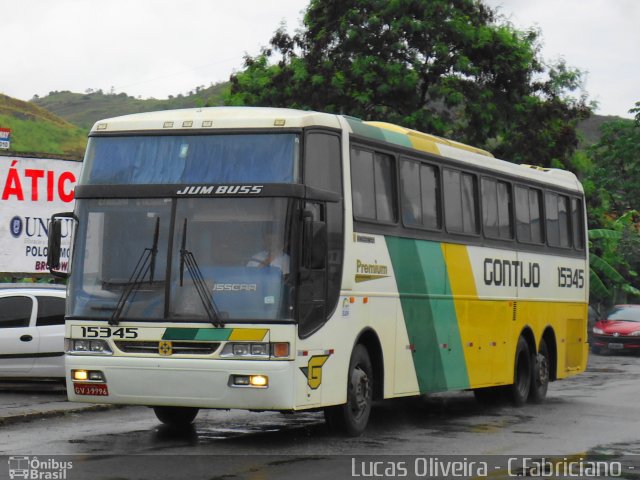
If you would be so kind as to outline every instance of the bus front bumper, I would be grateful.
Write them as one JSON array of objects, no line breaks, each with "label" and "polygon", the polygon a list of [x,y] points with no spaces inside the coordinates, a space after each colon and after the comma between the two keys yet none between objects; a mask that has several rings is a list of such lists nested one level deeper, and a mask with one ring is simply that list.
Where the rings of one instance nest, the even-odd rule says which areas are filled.
[{"label": "bus front bumper", "polygon": [[[294,410],[294,361],[195,359],[170,359],[65,355],[68,400],[78,402],[157,406],[177,406],[207,408],[261,410]],[[267,376],[268,385],[263,387],[232,386],[235,376],[249,377],[253,375]],[[102,373],[105,382],[72,380],[72,370],[83,370]]]}]

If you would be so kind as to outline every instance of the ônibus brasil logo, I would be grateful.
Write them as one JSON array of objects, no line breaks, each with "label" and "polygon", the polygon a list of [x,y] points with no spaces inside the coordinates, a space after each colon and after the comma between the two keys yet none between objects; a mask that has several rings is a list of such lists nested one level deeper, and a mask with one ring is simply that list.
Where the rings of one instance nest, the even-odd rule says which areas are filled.
[{"label": "\u00f4nibus brasil logo", "polygon": [[17,478],[45,480],[67,480],[67,471],[73,468],[73,462],[69,461],[60,461],[53,458],[41,459],[37,457],[21,456],[10,456],[8,460],[9,474],[9,478],[13,480]]}]

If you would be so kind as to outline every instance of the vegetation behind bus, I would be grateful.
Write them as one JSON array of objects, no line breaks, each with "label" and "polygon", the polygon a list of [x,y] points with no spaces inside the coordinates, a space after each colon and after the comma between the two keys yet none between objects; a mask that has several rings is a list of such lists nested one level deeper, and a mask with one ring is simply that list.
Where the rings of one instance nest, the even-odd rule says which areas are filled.
[{"label": "vegetation behind bus", "polygon": [[258,56],[245,58],[245,69],[231,77],[232,86],[226,102],[231,105],[258,105],[319,110],[388,122],[456,140],[491,151],[499,157],[517,162],[546,166],[569,166],[571,156],[578,143],[575,128],[578,120],[589,116],[591,107],[581,90],[583,73],[561,62],[547,63],[540,56],[540,32],[534,29],[519,31],[482,2],[468,0],[453,3],[449,1],[412,2],[312,0],[305,13],[302,28],[290,36],[282,26]]}]

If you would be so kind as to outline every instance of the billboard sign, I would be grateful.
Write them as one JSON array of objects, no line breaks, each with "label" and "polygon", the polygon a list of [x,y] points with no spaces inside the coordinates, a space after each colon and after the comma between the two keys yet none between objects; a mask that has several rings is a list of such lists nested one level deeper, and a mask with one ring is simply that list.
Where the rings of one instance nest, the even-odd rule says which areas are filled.
[{"label": "billboard sign", "polygon": [[7,149],[7,151],[10,147],[10,138],[11,130],[7,128],[0,128],[0,149]]},{"label": "billboard sign", "polygon": [[24,158],[0,155],[0,237],[3,247],[0,251],[0,273],[47,273],[47,248],[50,217],[55,213],[72,211],[74,207],[74,189],[80,174],[82,163],[76,161],[36,158]]}]

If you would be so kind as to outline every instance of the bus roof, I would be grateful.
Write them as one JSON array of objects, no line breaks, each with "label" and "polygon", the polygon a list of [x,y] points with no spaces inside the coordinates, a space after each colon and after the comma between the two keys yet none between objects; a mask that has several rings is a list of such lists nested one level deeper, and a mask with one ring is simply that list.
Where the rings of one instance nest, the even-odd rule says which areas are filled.
[{"label": "bus roof", "polygon": [[495,158],[487,151],[457,142],[385,122],[365,121],[352,117],[292,109],[257,107],[204,107],[189,109],[179,109],[127,115],[98,121],[94,125],[90,133],[161,131],[177,134],[191,130],[248,129],[299,128],[315,126],[344,129],[359,136],[386,142],[408,148],[457,160],[472,166],[480,166],[533,181],[551,184],[571,190],[583,191],[581,184],[573,173],[558,169],[550,169],[527,165],[519,165]]}]

